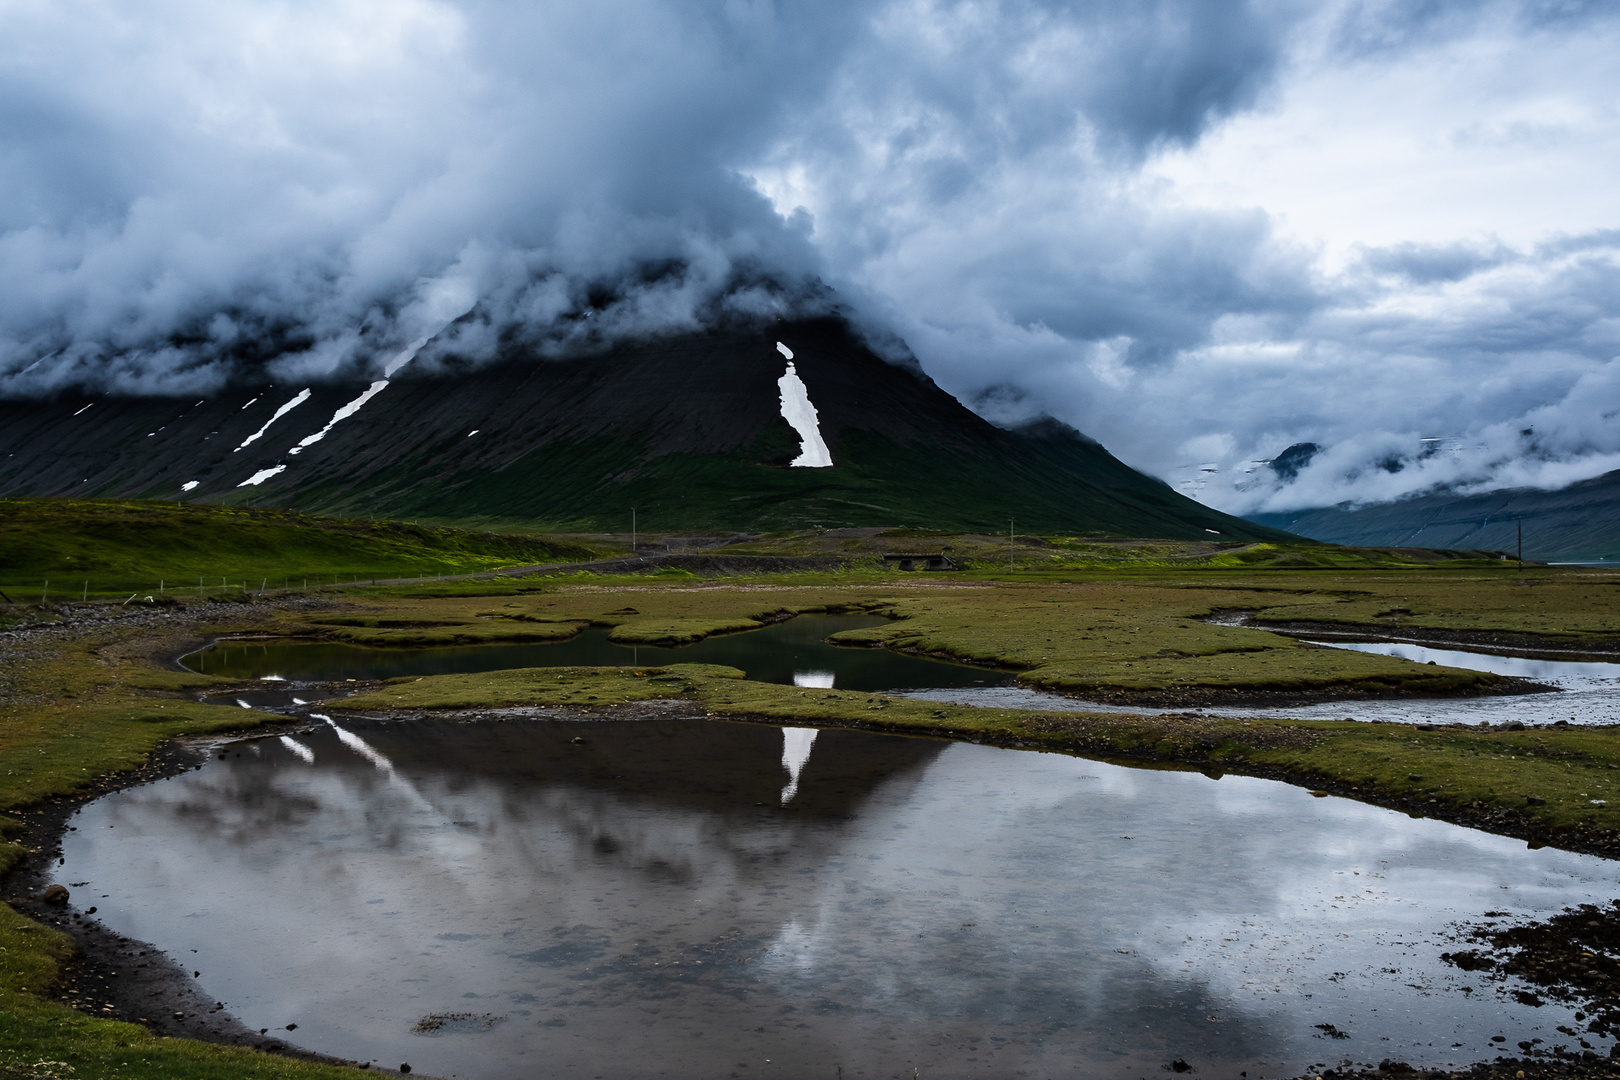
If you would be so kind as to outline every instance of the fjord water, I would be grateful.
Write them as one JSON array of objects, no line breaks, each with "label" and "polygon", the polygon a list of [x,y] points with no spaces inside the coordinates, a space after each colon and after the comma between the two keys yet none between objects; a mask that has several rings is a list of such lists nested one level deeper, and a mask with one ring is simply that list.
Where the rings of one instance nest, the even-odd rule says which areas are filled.
[{"label": "fjord water", "polygon": [[608,640],[607,630],[593,629],[561,642],[415,648],[372,648],[333,643],[262,644],[255,642],[225,642],[185,657],[183,663],[194,671],[243,679],[278,678],[295,681],[327,681],[480,672],[535,666],[610,666],[691,663],[723,664],[743,669],[755,681],[840,688],[859,691],[1000,685],[1011,680],[999,672],[900,654],[889,650],[829,645],[825,639],[835,633],[885,624],[888,620],[876,615],[803,615],[750,632],[715,636],[679,648],[619,645]]},{"label": "fjord water", "polygon": [[1531,1009],[1499,985],[1441,963],[1449,925],[1496,911],[1528,916],[1614,895],[1613,864],[1256,779],[1131,769],[1062,756],[863,733],[700,721],[343,721],[289,736],[225,743],[202,769],[102,798],[75,817],[58,875],[117,932],[159,945],[243,1022],[325,1052],[436,1075],[478,1078],[705,1076],[836,1077],[1148,1076],[1180,1058],[1205,1075],[1276,1077],[1343,1060],[1467,1063],[1534,1037],[1556,1045],[1573,1016],[1556,1002]]}]

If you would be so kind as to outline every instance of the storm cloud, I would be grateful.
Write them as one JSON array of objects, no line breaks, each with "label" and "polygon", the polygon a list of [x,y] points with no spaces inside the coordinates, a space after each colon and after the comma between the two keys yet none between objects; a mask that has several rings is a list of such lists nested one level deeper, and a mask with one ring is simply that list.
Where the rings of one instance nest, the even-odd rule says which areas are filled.
[{"label": "storm cloud", "polygon": [[[1127,460],[1226,510],[1277,509],[1516,483],[1556,486],[1620,466],[1620,221],[1612,181],[1620,140],[1614,65],[1620,30],[1611,5],[1552,0],[1399,3],[1206,0],[882,2],[375,0],[305,3],[64,0],[0,6],[0,393],[211,391],[247,372],[285,380],[377,373],[393,363],[475,363],[518,341],[545,357],[737,319],[846,310],[880,342],[902,339],[937,381],[996,421],[1049,413],[1082,427]],[[1291,479],[1260,463],[1306,440],[1325,448]]]}]

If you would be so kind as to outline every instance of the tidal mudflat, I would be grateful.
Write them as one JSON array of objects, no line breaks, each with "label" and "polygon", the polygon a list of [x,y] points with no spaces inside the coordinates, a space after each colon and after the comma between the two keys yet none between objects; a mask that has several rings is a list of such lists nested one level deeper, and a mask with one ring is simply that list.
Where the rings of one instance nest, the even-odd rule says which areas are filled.
[{"label": "tidal mudflat", "polygon": [[203,768],[89,803],[72,821],[57,878],[100,906],[100,920],[195,967],[198,984],[247,1024],[320,1051],[458,1077],[689,1075],[871,1076],[1151,1075],[1179,1060],[1207,1075],[1288,1076],[1316,1065],[1403,1059],[1437,1066],[1482,1060],[1520,1042],[1568,1043],[1569,1007],[1524,1004],[1510,987],[1442,963],[1457,921],[1540,915],[1614,895],[1613,863],[1251,778],[1128,768],[1064,756],[858,732],[673,719],[613,722],[337,719],[290,735],[223,743]]}]

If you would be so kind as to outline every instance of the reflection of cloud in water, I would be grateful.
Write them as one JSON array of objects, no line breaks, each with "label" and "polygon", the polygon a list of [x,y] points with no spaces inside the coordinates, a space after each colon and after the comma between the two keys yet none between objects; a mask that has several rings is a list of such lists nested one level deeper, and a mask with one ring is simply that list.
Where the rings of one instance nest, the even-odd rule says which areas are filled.
[{"label": "reflection of cloud in water", "polygon": [[[92,803],[66,841],[64,875],[118,885],[103,907],[116,930],[177,950],[196,948],[203,986],[254,1027],[297,1021],[306,1044],[345,1056],[408,1059],[421,1071],[521,1075],[541,1047],[556,1072],[575,1065],[626,1075],[651,1058],[691,1075],[712,1075],[754,1056],[932,1075],[1004,1075],[1018,1067],[1072,1072],[1076,1061],[1151,1068],[1180,1055],[1206,1069],[1239,1060],[1297,1069],[1321,1056],[1314,1022],[1355,1030],[1345,1054],[1436,1059],[1410,1043],[1465,1042],[1459,1060],[1489,1056],[1485,1037],[1568,1022],[1560,1007],[1468,1000],[1438,962],[1434,934],[1449,920],[1496,908],[1526,912],[1608,895],[1603,863],[1260,781],[1125,769],[1066,757],[823,731],[799,766],[808,781],[787,808],[775,800],[790,736],[752,724],[520,724],[374,725],[360,741],[394,770],[388,775],[333,728],[308,734],[314,768],[281,740],[263,740],[263,761],[237,758]],[[403,1033],[416,1016],[475,1007],[523,1021],[427,1044]],[[1003,1040],[973,1066],[954,1040]],[[729,1033],[690,1045],[695,1030]]]},{"label": "reflection of cloud in water", "polygon": [[783,807],[790,802],[798,790],[801,772],[809,759],[819,729],[814,728],[784,727],[782,731],[783,739],[782,767],[789,772],[790,780],[782,791],[780,801]]}]

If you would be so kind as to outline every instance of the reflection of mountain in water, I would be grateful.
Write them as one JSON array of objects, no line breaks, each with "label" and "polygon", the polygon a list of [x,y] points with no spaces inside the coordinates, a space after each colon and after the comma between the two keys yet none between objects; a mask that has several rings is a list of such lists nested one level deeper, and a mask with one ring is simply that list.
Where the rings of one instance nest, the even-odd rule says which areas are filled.
[{"label": "reflection of mountain in water", "polygon": [[[66,841],[64,874],[88,881],[115,929],[195,959],[203,987],[254,1028],[296,1022],[305,1044],[349,1057],[411,1061],[419,1071],[477,1076],[640,1075],[655,1061],[671,1075],[720,1076],[768,1058],[813,1075],[830,1061],[867,1075],[991,1076],[1155,1069],[1177,1056],[1210,1071],[1299,1069],[1320,1055],[1312,1025],[1328,1021],[1368,1037],[1346,1051],[1412,1054],[1413,1039],[1467,1043],[1458,1059],[1483,1056],[1501,1024],[1563,1023],[1567,1017],[1454,993],[1426,935],[1487,905],[1567,903],[1570,877],[1599,863],[1258,781],[1127,770],[1069,758],[832,730],[817,732],[791,802],[780,804],[796,753],[781,728],[700,721],[443,723],[342,721],[286,744],[276,737],[231,746],[207,768],[92,803]],[[425,1013],[466,1012],[507,1017],[490,1031],[423,1038],[407,1031]]]}]

